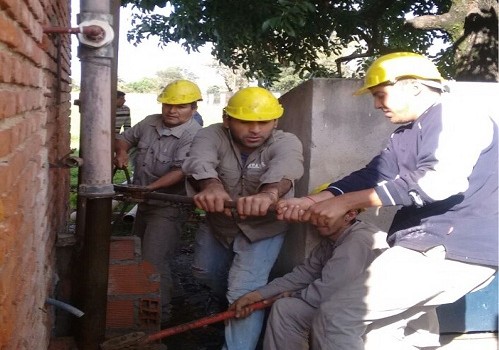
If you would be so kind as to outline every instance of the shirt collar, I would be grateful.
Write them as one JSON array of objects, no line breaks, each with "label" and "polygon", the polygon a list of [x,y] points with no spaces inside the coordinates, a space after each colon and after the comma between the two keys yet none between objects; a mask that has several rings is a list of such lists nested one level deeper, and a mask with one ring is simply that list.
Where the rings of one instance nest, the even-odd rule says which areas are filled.
[{"label": "shirt collar", "polygon": [[173,127],[166,127],[163,123],[161,118],[160,120],[156,128],[157,128],[158,133],[162,136],[173,136],[177,138],[180,138],[186,129],[188,129],[191,124],[191,123],[195,122],[191,117],[188,121],[180,125]]}]

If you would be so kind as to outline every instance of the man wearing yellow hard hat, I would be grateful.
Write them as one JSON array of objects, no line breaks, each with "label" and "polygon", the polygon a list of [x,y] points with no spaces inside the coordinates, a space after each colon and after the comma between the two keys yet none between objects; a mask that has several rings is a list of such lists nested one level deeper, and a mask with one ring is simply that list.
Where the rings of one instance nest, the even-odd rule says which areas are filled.
[{"label": "man wearing yellow hard hat", "polygon": [[388,241],[391,247],[374,260],[364,275],[333,294],[328,301],[321,305],[311,327],[311,349],[351,350],[372,349],[415,349],[439,346],[438,321],[435,310],[438,305],[454,302],[470,291],[484,287],[491,280],[498,267],[498,165],[498,129],[494,121],[474,103],[445,94],[444,81],[434,64],[422,55],[406,52],[400,52],[381,56],[372,64],[366,73],[364,84],[356,93],[360,94],[368,92],[373,96],[374,104],[390,122],[400,125],[392,134],[385,149],[364,167],[331,184],[320,193],[301,198],[283,200],[278,203],[279,219],[308,222],[332,227],[349,210],[360,207],[400,206],[390,228]]},{"label": "man wearing yellow hard hat", "polygon": [[[258,87],[250,87],[239,90],[229,100],[223,112],[223,123],[211,125],[199,131],[193,141],[189,157],[184,163],[182,169],[197,192],[194,197],[196,205],[207,212],[207,221],[201,224],[197,233],[193,269],[194,275],[210,287],[217,294],[231,303],[243,294],[266,284],[271,269],[280,250],[288,224],[277,220],[275,214],[267,209],[280,199],[294,197],[294,182],[303,175],[302,144],[295,135],[277,129],[278,121],[284,111],[278,100],[268,90]],[[263,321],[263,312],[256,312],[244,320],[230,320],[226,326],[224,350],[253,350],[257,344]],[[238,207],[231,211],[224,207],[224,201],[235,201]]]},{"label": "man wearing yellow hard hat", "polygon": [[[115,156],[114,163],[116,167],[121,168],[127,165],[128,159],[128,151],[132,146],[137,148],[133,181],[135,185],[144,186],[146,190],[156,191],[173,194],[185,195],[184,177],[181,167],[187,156],[193,137],[201,127],[193,118],[197,108],[197,102],[202,99],[200,89],[195,83],[185,80],[176,80],[166,86],[156,100],[162,104],[162,113],[150,115],[117,137],[115,145]],[[133,228],[133,233],[142,239],[142,255],[144,259],[156,266],[161,276],[161,300],[162,308],[161,323],[166,323],[170,317],[170,305],[172,289],[172,280],[170,265],[176,243],[180,236],[185,214],[177,207],[172,206],[167,203],[150,201],[139,204]]]}]

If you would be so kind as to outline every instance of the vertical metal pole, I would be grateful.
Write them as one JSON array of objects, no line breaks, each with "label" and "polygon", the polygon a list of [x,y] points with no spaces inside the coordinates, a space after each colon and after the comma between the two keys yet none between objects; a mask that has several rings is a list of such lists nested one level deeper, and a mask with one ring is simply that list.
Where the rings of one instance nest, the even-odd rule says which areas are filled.
[{"label": "vertical metal pole", "polygon": [[[120,14],[121,0],[111,0],[112,4],[111,3],[113,18],[113,28],[116,35],[113,43],[114,57],[112,61],[111,74],[111,96],[113,102],[111,106],[112,116],[111,120],[112,130],[114,131],[116,111],[116,105],[115,101],[117,88],[118,79],[118,64],[119,60],[118,58],[119,42],[120,22]],[[114,142],[115,138],[113,136],[112,145],[112,150],[114,150]]]},{"label": "vertical metal pole", "polygon": [[[111,178],[111,144],[114,131],[111,127],[111,97],[111,66],[113,54],[112,44],[101,47],[91,47],[80,44],[77,52],[81,62],[81,78],[80,109],[81,115],[80,138],[80,155],[85,160],[80,170],[78,194],[82,199],[84,210],[77,213],[85,216],[76,222],[84,222],[83,229],[77,229],[80,242],[80,249],[76,255],[76,263],[75,304],[86,314],[76,322],[75,336],[80,349],[97,350],[105,338],[110,239],[111,231],[112,197],[114,193]],[[78,23],[91,20],[99,20],[112,25],[112,17],[110,13],[110,1],[96,0],[80,0],[80,13],[78,17]]]}]

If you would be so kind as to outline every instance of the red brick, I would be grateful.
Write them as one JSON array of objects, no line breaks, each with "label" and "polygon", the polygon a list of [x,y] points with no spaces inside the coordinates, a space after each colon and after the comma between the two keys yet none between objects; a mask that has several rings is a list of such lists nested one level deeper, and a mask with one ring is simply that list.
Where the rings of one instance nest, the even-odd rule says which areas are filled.
[{"label": "red brick", "polygon": [[146,295],[155,293],[159,293],[159,276],[156,269],[149,263],[144,261],[136,265],[110,265],[109,270],[108,293],[110,295]]},{"label": "red brick", "polygon": [[7,12],[15,21],[23,27],[25,31],[39,41],[40,41],[42,31],[41,27],[37,22],[26,4],[22,1],[16,1],[14,2],[10,2]]},{"label": "red brick", "polygon": [[138,241],[136,237],[124,237],[122,238],[112,238],[111,242],[110,255],[110,259],[111,263],[117,260],[126,260],[133,261],[137,258],[138,254],[137,250],[138,246]]},{"label": "red brick", "polygon": [[0,81],[6,83],[7,83],[11,82],[12,76],[12,70],[13,60],[11,56],[11,55],[6,52],[0,52]]},{"label": "red brick", "polygon": [[0,0],[0,8],[6,9],[7,10],[11,9],[17,5],[18,0]]},{"label": "red brick", "polygon": [[11,153],[12,151],[12,131],[9,129],[5,130],[0,130],[0,141],[1,139],[0,146],[0,158],[5,157]]},{"label": "red brick", "polygon": [[0,32],[0,41],[11,47],[17,46],[17,42],[20,36],[20,31],[18,27],[11,20],[6,18],[6,17],[0,13],[0,28],[3,28]]},{"label": "red brick", "polygon": [[107,306],[106,323],[106,328],[133,328],[135,325],[134,317],[135,309],[134,300],[108,300]]},{"label": "red brick", "polygon": [[16,105],[15,100],[15,93],[12,91],[2,90],[4,91],[0,91],[0,119],[8,117],[11,117],[15,115]]}]

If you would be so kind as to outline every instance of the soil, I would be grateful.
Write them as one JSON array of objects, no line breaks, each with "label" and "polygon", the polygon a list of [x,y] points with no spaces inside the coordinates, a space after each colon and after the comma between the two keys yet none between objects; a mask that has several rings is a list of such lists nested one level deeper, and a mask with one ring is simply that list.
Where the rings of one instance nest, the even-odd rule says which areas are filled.
[{"label": "soil", "polygon": [[[180,244],[179,244],[172,268],[175,284],[175,288],[172,300],[172,318],[166,325],[162,325],[162,328],[170,327],[195,320],[216,313],[226,311],[227,305],[213,297],[209,289],[194,278],[191,272],[191,265],[193,258],[194,250],[193,246],[195,233],[200,217],[193,213],[184,227]],[[200,328],[191,330],[165,338],[163,342],[169,350],[220,350],[224,341],[224,323],[220,322]],[[132,223],[124,223],[115,217],[113,228],[113,235],[131,235]],[[115,214],[119,217],[120,213]]]}]

